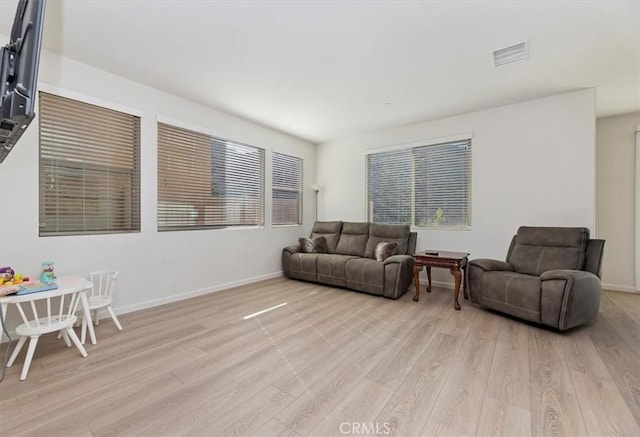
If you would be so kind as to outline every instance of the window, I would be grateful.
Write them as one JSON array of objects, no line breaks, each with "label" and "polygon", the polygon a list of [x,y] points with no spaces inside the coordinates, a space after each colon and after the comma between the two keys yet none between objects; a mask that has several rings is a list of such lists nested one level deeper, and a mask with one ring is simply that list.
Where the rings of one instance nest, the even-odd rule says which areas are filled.
[{"label": "window", "polygon": [[138,117],[55,95],[39,92],[39,116],[40,158],[39,165],[40,193],[39,206],[40,236],[136,232],[140,231],[139,160],[140,136],[140,121]]},{"label": "window", "polygon": [[237,226],[258,226],[264,224],[264,150],[259,148],[215,137],[162,123],[158,123],[158,230],[163,231],[228,227]]},{"label": "window", "polygon": [[433,228],[457,228],[466,229],[470,228],[471,164],[471,139],[453,141],[384,152],[367,154],[367,203],[369,220],[378,223],[410,224],[414,226]]},{"label": "window", "polygon": [[280,153],[274,152],[272,160],[272,221],[273,225],[297,225],[302,224],[302,159]]}]

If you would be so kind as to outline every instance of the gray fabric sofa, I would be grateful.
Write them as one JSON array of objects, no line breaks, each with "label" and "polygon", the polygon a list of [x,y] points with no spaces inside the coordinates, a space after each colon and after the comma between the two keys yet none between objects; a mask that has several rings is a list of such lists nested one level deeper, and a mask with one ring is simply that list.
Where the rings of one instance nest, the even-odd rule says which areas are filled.
[{"label": "gray fabric sofa", "polygon": [[[321,283],[332,286],[342,287],[395,299],[403,295],[412,282],[414,262],[413,255],[416,243],[416,232],[410,232],[409,225],[389,225],[364,222],[350,222],[334,221],[332,222],[316,222],[313,227],[311,237],[324,236],[326,243],[327,253],[302,253],[300,245],[292,245],[283,249],[282,256],[283,273],[286,277]],[[376,261],[374,253],[377,244],[384,241],[399,243],[395,254],[382,261]]]},{"label": "gray fabric sofa", "polygon": [[601,290],[600,272],[604,240],[590,239],[588,228],[538,227],[521,227],[513,238],[505,261],[486,259],[477,259],[470,261],[467,270],[467,280],[469,299],[473,302],[527,320],[564,330],[586,323],[598,313]]}]

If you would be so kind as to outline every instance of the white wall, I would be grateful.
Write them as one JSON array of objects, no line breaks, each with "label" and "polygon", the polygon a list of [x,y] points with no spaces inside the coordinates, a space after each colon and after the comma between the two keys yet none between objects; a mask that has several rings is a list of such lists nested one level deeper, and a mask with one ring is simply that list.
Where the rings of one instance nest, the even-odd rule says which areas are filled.
[{"label": "white wall", "polygon": [[[418,230],[417,250],[432,249],[470,252],[472,258],[490,257],[504,259],[511,238],[520,225],[561,226],[585,226],[594,231],[595,200],[595,93],[593,88],[468,114],[381,131],[319,145],[316,154],[318,182],[321,186],[320,218],[328,220],[366,221],[365,150],[471,133],[472,138],[472,222],[470,231],[434,230]],[[451,276],[439,269],[434,274],[435,280],[451,282]]]},{"label": "white wall", "polygon": [[[130,310],[204,291],[221,288],[278,274],[281,270],[280,254],[282,247],[296,242],[298,237],[308,234],[313,220],[313,194],[310,187],[315,178],[314,148],[312,144],[278,132],[50,53],[44,52],[41,61],[38,81],[112,105],[126,107],[142,113],[141,128],[141,232],[129,234],[55,237],[38,237],[38,124],[36,119],[0,168],[0,265],[8,265],[28,275],[38,275],[42,260],[54,260],[57,275],[84,274],[93,269],[117,269],[121,273],[114,307],[124,310]],[[156,225],[157,188],[156,116],[181,121],[191,126],[199,126],[222,136],[265,148],[267,152],[266,185],[267,199],[265,207],[266,227],[256,229],[201,230],[158,233]],[[270,163],[271,149],[304,158],[304,226],[271,228]],[[188,80],[189,74],[185,71],[185,76],[175,80]]]},{"label": "white wall", "polygon": [[596,218],[599,237],[606,239],[603,263],[603,281],[605,288],[623,291],[635,291],[635,194],[634,190],[635,172],[635,130],[640,124],[640,111],[626,114],[598,119],[596,123],[596,176],[597,180],[596,203]]}]

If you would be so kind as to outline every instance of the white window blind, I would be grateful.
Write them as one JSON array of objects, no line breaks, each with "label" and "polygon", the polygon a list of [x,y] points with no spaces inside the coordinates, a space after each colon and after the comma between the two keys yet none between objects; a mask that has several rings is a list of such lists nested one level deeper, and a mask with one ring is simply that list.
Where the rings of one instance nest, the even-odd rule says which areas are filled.
[{"label": "white window blind", "polygon": [[275,152],[274,151],[272,159],[272,221],[273,225],[297,225],[302,223],[302,159],[284,154]]},{"label": "white window blind", "polygon": [[140,230],[139,163],[140,133],[140,119],[135,116],[47,93],[39,92],[39,134],[40,152],[39,171],[40,185],[39,208],[40,236],[134,232]]},{"label": "white window blind", "polygon": [[463,139],[444,143],[376,153],[367,154],[367,200],[369,221],[380,223],[410,224],[414,226],[434,228],[459,228],[466,229],[470,227],[471,181],[471,139]]},{"label": "white window blind", "polygon": [[162,123],[158,123],[158,231],[264,225],[264,149],[215,137]]}]

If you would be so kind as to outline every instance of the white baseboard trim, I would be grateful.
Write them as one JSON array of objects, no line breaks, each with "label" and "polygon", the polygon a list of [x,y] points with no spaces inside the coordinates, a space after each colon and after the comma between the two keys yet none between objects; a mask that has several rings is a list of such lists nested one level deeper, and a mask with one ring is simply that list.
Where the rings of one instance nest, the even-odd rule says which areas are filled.
[{"label": "white baseboard trim", "polygon": [[602,286],[603,290],[619,291],[621,292],[636,293],[637,295],[638,291],[632,286],[626,286],[611,284],[604,284],[603,282]]},{"label": "white baseboard trim", "polygon": [[[277,278],[282,276],[284,272],[280,271],[263,275],[209,287],[185,292],[178,294],[150,300],[134,304],[112,308],[117,315],[125,314],[183,300],[216,292],[269,279]],[[101,320],[109,317],[106,312],[101,310],[97,318]],[[0,333],[1,340],[0,343],[5,343],[7,340],[5,333]],[[9,333],[12,339],[16,339],[15,331],[11,330]]]},{"label": "white baseboard trim", "polygon": [[205,288],[189,291],[183,293],[150,300],[130,305],[122,306],[113,308],[117,315],[130,313],[166,304],[188,299],[236,287],[282,276],[284,272],[281,271],[240,280]]}]

